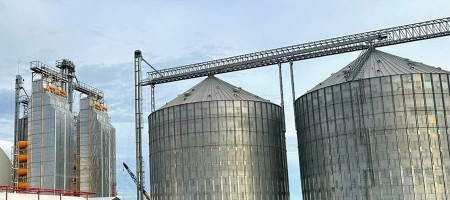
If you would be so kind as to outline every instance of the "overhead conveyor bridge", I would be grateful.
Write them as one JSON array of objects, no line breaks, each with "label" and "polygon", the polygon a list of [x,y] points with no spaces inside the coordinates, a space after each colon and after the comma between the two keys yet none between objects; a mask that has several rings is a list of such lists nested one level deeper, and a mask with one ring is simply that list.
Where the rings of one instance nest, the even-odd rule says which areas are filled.
[{"label": "overhead conveyor bridge", "polygon": [[450,35],[450,18],[443,18],[434,20],[407,25],[350,35],[329,39],[268,50],[236,56],[215,60],[148,72],[146,79],[142,80],[141,85],[153,85],[170,82],[205,76],[230,72],[284,63],[337,54],[361,50],[369,48],[369,46],[378,47],[386,46],[428,39]]},{"label": "overhead conveyor bridge", "polygon": [[[61,72],[57,69],[49,66],[39,61],[33,61],[29,64],[31,64],[30,69],[34,72],[38,74],[42,74],[43,76],[48,77],[55,79],[55,81],[58,81],[63,83],[68,82],[71,80],[67,74]],[[73,89],[78,91],[84,94],[89,95],[98,99],[103,99],[104,97],[104,92],[87,84],[77,80],[73,83]],[[59,68],[64,65],[71,66],[74,68],[74,66],[72,62],[66,59],[61,60],[57,61],[56,66]],[[75,74],[74,77],[76,77]]]}]

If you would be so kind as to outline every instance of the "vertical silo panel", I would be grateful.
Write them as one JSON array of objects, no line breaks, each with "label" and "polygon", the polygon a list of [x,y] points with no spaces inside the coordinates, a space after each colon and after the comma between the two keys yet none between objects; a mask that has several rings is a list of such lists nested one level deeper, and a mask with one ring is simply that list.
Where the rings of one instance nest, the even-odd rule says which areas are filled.
[{"label": "vertical silo panel", "polygon": [[431,94],[433,94],[433,88],[432,75],[430,74],[422,74],[423,83],[423,87],[424,93]]},{"label": "vertical silo panel", "polygon": [[370,86],[370,94],[372,98],[382,96],[382,92],[381,87],[380,78],[376,77],[377,78],[373,78],[369,79],[370,83],[369,82]]},{"label": "vertical silo panel", "polygon": [[166,123],[169,124],[169,132],[168,130],[169,134],[169,135],[173,135],[175,133],[173,132],[174,126],[174,120],[175,122],[174,117],[175,117],[174,114],[174,109],[172,106],[171,108],[167,108],[167,118],[168,118]]},{"label": "vertical silo panel", "polygon": [[353,118],[352,105],[353,102],[349,100],[343,102],[343,116],[346,132],[354,134],[355,131]]},{"label": "vertical silo panel", "polygon": [[[225,102],[226,108],[226,126],[224,131],[226,134],[226,144],[230,146],[236,145],[235,144],[235,134],[234,130],[235,128],[233,112],[234,108],[233,107],[233,101],[227,101]],[[230,163],[230,156],[233,154],[230,152],[228,152],[228,160]]]},{"label": "vertical silo panel", "polygon": [[[181,105],[176,107],[180,107],[180,112],[181,128],[181,132],[180,132],[182,136],[187,133],[188,128],[187,115],[187,109],[186,105]],[[161,137],[159,134],[158,137]],[[160,117],[158,116],[157,116],[158,118]],[[183,137],[182,140],[184,139]],[[158,111],[157,113],[159,113]],[[158,123],[160,123],[159,121]]]},{"label": "vertical silo panel", "polygon": [[[341,97],[342,93],[340,87],[340,85],[334,85],[333,87],[332,85],[332,90],[333,102],[334,104],[338,104],[342,102],[342,98]],[[337,109],[336,107],[335,109]]]},{"label": "vertical silo panel", "polygon": [[[306,103],[308,108],[307,111],[307,125],[306,136],[305,140],[309,142],[312,141],[313,140],[314,132],[313,128],[314,120],[312,105],[313,105],[312,99],[312,95],[311,93],[308,97],[307,95]],[[312,154],[312,146],[307,146],[308,151],[311,151]],[[309,144],[311,143],[307,143]]]},{"label": "vertical silo panel", "polygon": [[436,111],[437,127],[446,127],[445,114],[446,113],[442,110],[438,110]]},{"label": "vertical silo panel", "polygon": [[[313,113],[317,112],[318,106],[318,102],[317,91],[313,92],[311,94],[311,110]],[[314,121],[313,124],[317,123],[317,119],[316,118],[318,117],[314,117]]]},{"label": "vertical silo panel", "polygon": [[[362,117],[362,113],[360,104],[361,100],[360,86],[360,82],[359,81],[357,82],[350,82],[351,89],[352,103],[352,118],[353,118],[355,134],[358,135],[360,134]],[[357,142],[359,142],[359,137],[356,137]]]},{"label": "vertical silo panel", "polygon": [[[301,105],[302,99],[298,99],[298,101],[294,101],[294,115],[297,116],[303,116],[302,107]],[[303,118],[301,118],[295,117],[295,122],[296,122],[295,124],[296,130],[299,130],[301,126]],[[300,144],[299,142],[298,144]],[[298,138],[297,139],[298,141]]]},{"label": "vertical silo panel", "polygon": [[413,93],[412,79],[412,75],[410,74],[406,74],[408,75],[401,75],[403,91],[403,94],[409,94]]},{"label": "vertical silo panel", "polygon": [[[406,118],[406,112],[404,111],[398,111],[396,112],[395,113],[396,117],[396,121],[395,119],[397,129],[405,129],[407,125]],[[402,107],[403,109],[405,108],[403,107]],[[396,108],[397,110],[397,107]]]},{"label": "vertical silo panel", "polygon": [[[308,112],[309,114],[308,108],[309,110],[308,105],[308,101],[306,95],[303,99],[302,97],[302,103],[304,119],[303,120],[304,127],[307,127],[309,124],[309,120],[308,116],[309,118]],[[305,135],[306,137],[306,132]]]},{"label": "vertical silo panel", "polygon": [[392,87],[393,83],[391,83],[392,76],[387,76],[383,77],[380,77],[381,85],[382,96],[391,96],[392,94]]},{"label": "vertical silo panel", "polygon": [[[308,159],[311,160],[313,155],[312,144],[309,142],[312,141],[313,131],[311,127],[313,123],[313,116],[311,115],[312,113],[312,106],[311,95],[308,96],[306,96],[306,104],[307,108],[306,119],[305,135],[303,143],[304,147],[306,152],[308,152]],[[304,167],[308,169],[309,170],[313,170],[312,162],[307,166]],[[310,184],[311,179],[308,179],[308,184]]]},{"label": "vertical silo panel", "polygon": [[413,82],[413,92],[418,93],[423,93],[424,91],[423,85],[423,81],[422,74],[412,74],[413,80],[412,78]]},{"label": "vertical silo panel", "polygon": [[110,136],[110,141],[111,144],[110,149],[111,154],[110,161],[110,166],[111,166],[110,170],[111,182],[112,186],[111,191],[111,196],[115,196],[117,193],[116,167],[116,137],[115,128],[112,127],[111,135]]},{"label": "vertical silo panel", "polygon": [[269,143],[269,137],[268,124],[267,115],[268,111],[268,107],[267,103],[261,102],[261,113],[262,129],[261,131],[263,135],[263,145],[267,146]]},{"label": "vertical silo panel", "polygon": [[434,99],[435,107],[437,111],[442,111],[444,110],[443,97],[442,90],[440,89],[438,90],[434,90],[437,91],[434,95]]},{"label": "vertical silo panel", "polygon": [[[243,130],[243,123],[242,108],[241,101],[235,101],[234,104],[234,115],[235,113],[234,121],[235,125],[234,130],[235,128],[235,134],[236,146],[242,146],[243,144],[244,137]],[[238,155],[242,154],[242,149],[240,149],[239,148]],[[242,159],[239,159],[240,162],[242,162]]]},{"label": "vertical silo panel", "polygon": [[[402,76],[398,75],[396,76],[391,76],[392,92],[392,94],[395,96],[393,97],[400,96],[403,94],[402,80]],[[396,104],[398,103],[396,102],[395,102]]]},{"label": "vertical silo panel", "polygon": [[220,117],[226,116],[226,110],[225,101],[217,101],[217,115]]},{"label": "vertical silo panel", "polygon": [[385,113],[390,113],[394,112],[393,95],[389,93],[392,91],[385,92],[383,89],[383,96],[382,101],[383,105],[382,105],[384,114]]},{"label": "vertical silo panel", "polygon": [[448,93],[450,92],[449,89],[448,74],[440,74],[440,78],[441,82],[442,93]]},{"label": "vertical silo panel", "polygon": [[[261,109],[261,103],[259,102],[254,102],[255,110],[256,129],[255,130],[257,134],[262,134],[262,121],[261,114],[262,110]],[[262,140],[260,140],[255,142],[258,142],[258,145],[263,145]]]},{"label": "vertical silo panel", "polygon": [[306,110],[307,112],[311,112],[313,110],[312,101],[312,94],[310,93],[309,92],[306,96]]}]

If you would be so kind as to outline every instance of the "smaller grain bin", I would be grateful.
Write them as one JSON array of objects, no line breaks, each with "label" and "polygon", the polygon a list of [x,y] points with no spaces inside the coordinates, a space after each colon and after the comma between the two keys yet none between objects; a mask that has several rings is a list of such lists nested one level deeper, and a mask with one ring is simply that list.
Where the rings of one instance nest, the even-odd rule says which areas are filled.
[{"label": "smaller grain bin", "polygon": [[282,130],[283,125],[282,108],[266,100],[223,81],[213,76],[210,76],[184,93],[180,95],[149,116],[150,160],[150,177],[152,198],[156,200],[165,199],[289,199],[286,157],[285,136]]}]

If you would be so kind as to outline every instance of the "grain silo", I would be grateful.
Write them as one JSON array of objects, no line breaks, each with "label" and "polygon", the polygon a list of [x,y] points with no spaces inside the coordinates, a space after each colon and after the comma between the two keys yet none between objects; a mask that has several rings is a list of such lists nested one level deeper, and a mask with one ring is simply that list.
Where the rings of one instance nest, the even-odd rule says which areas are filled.
[{"label": "grain silo", "polygon": [[11,174],[13,173],[12,169],[13,169],[12,163],[11,161],[1,147],[0,148],[0,185],[4,186],[8,186],[12,185]]},{"label": "grain silo", "polygon": [[108,197],[116,195],[116,191],[115,163],[116,159],[115,154],[115,129],[111,123],[110,117],[107,112],[107,109],[104,105],[103,101],[88,97],[85,97],[80,100],[80,110],[77,123],[78,129],[77,146],[78,158],[76,166],[77,168],[77,188],[81,191],[89,191],[95,193],[94,197]]},{"label": "grain silo", "polygon": [[300,97],[295,102],[295,111],[298,139],[303,199],[450,199],[450,182],[449,129],[450,117],[449,72],[423,64],[376,50],[370,49],[361,54],[357,59]]},{"label": "grain silo", "polygon": [[[28,116],[28,139],[29,143],[27,152],[29,156],[18,156],[19,162],[27,162],[28,173],[27,180],[27,187],[35,188],[58,189],[69,190],[74,170],[73,169],[74,158],[73,153],[75,149],[75,122],[72,114],[69,109],[66,93],[58,82],[54,82],[51,78],[44,78],[44,80],[40,79],[32,82],[32,90],[30,110]],[[18,183],[20,185],[25,183]]]},{"label": "grain silo", "polygon": [[285,137],[282,129],[283,125],[282,108],[268,101],[227,83],[213,76],[208,77],[158,110],[149,115],[150,163],[150,177],[152,198],[156,200],[173,199],[288,199],[289,195],[286,158]]}]

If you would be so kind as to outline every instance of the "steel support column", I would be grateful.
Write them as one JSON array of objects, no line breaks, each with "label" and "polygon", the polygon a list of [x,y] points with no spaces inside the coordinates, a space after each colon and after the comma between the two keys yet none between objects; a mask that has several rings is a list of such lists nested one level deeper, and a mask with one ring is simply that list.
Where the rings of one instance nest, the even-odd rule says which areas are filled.
[{"label": "steel support column", "polygon": [[283,111],[282,115],[283,125],[283,133],[287,132],[286,131],[285,120],[285,115],[284,98],[283,86],[282,73],[282,67],[281,63],[278,64],[279,68],[279,76],[280,88],[280,92],[281,102],[280,104],[282,108],[282,113]]},{"label": "steel support column", "polygon": [[290,69],[291,85],[292,92],[293,106],[295,102],[295,89],[294,82],[293,67],[293,63],[292,61],[288,64],[290,64]]},{"label": "steel support column", "polygon": [[136,164],[137,182],[140,184],[137,184],[137,200],[143,200],[142,188],[140,187],[142,179],[143,179],[141,171],[142,169],[142,127],[142,88],[140,84],[141,78],[141,62],[142,56],[141,51],[137,50],[136,49],[134,58],[135,80],[135,118],[136,140]]},{"label": "steel support column", "polygon": [[155,110],[155,85],[151,85],[151,112],[152,114]]}]

